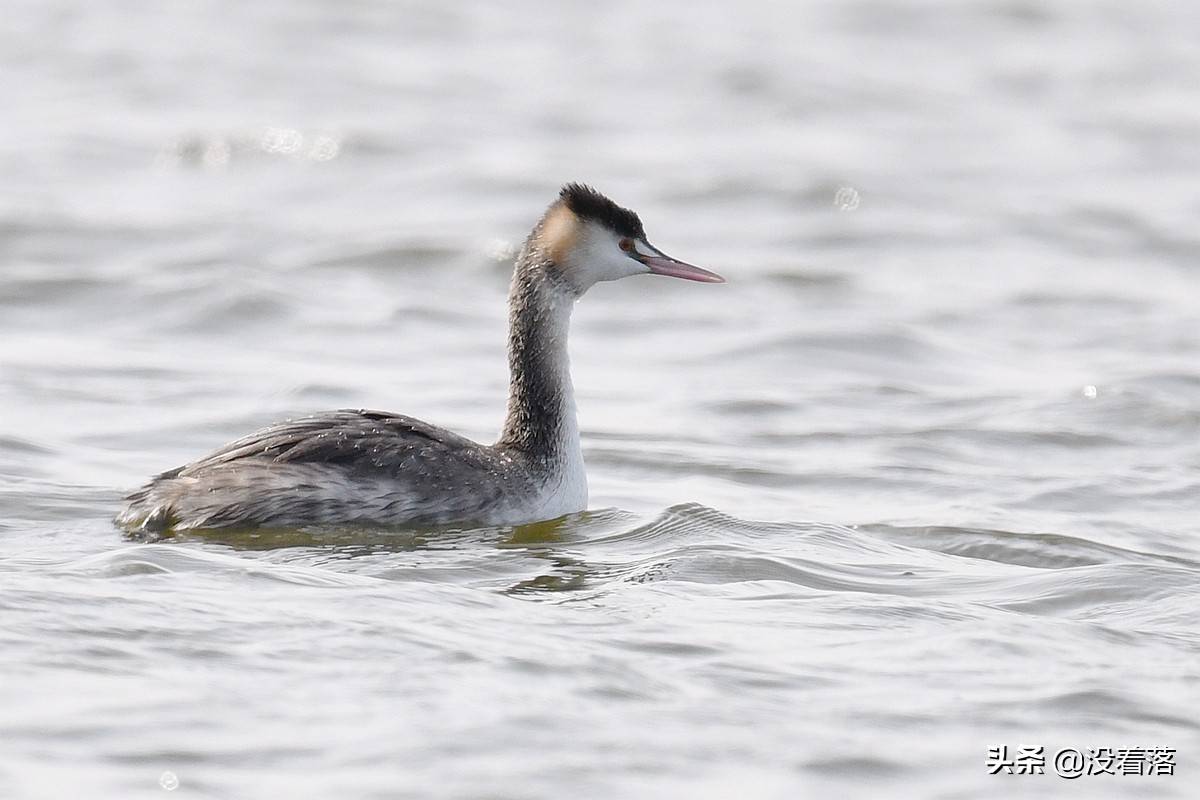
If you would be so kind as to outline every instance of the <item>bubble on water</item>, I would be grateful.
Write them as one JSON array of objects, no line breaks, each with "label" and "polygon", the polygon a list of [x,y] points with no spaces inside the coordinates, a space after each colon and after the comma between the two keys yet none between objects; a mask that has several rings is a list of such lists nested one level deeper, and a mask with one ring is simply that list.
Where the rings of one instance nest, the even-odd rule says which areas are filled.
[{"label": "bubble on water", "polygon": [[1087,399],[1095,399],[1098,395],[1098,390],[1097,386],[1088,384],[1084,386],[1081,391],[1082,396]]},{"label": "bubble on water", "polygon": [[318,161],[327,161],[336,158],[340,151],[340,143],[336,138],[326,135],[317,135],[314,140],[308,151],[308,156],[311,160]]},{"label": "bubble on water", "polygon": [[160,786],[165,790],[170,791],[176,790],[180,784],[178,777],[173,771],[165,771],[160,775],[159,782]]},{"label": "bubble on water", "polygon": [[203,165],[208,168],[220,168],[228,165],[232,153],[232,149],[229,142],[223,139],[215,139],[207,144],[204,150],[201,160]]},{"label": "bubble on water", "polygon": [[264,131],[259,145],[264,152],[291,155],[297,153],[302,148],[304,139],[303,134],[299,131],[291,128],[269,127]]},{"label": "bubble on water", "polygon": [[502,239],[495,239],[488,243],[486,250],[488,257],[497,262],[505,263],[513,260],[517,254],[517,247],[513,242]]},{"label": "bubble on water", "polygon": [[840,211],[852,211],[858,208],[860,203],[860,196],[858,191],[852,187],[846,186],[842,186],[837,189],[834,199],[834,204]]}]

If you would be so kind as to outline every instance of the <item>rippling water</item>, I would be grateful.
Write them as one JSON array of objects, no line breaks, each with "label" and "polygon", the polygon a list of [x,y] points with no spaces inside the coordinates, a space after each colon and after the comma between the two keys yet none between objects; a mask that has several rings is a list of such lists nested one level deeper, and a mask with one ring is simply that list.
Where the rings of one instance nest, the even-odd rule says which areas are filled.
[{"label": "rippling water", "polygon": [[[17,3],[0,37],[6,91],[0,214],[0,797],[664,797],[1194,797],[1200,761],[1200,275],[1197,271],[1200,149],[1198,8],[1171,3],[877,2],[730,5],[281,3]],[[506,258],[564,180],[588,180],[641,213],[653,240],[670,253],[726,274],[726,287],[637,278],[594,289],[576,311],[572,348],[593,511],[520,529],[279,531],[139,544],[110,526],[122,492],[263,423],[315,410],[364,406],[403,411],[490,441],[503,413]],[[988,747],[1177,748],[1176,776],[987,775]]]}]

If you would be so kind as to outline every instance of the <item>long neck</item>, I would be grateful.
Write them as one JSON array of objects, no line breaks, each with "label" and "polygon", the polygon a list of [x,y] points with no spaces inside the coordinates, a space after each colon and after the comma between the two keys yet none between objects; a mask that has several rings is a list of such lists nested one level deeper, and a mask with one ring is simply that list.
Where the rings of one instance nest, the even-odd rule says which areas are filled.
[{"label": "long neck", "polygon": [[561,281],[553,264],[527,245],[515,269],[509,296],[510,315],[508,348],[510,387],[505,425],[497,445],[518,450],[542,460],[554,462],[582,459],[567,349],[569,324],[574,295]]}]

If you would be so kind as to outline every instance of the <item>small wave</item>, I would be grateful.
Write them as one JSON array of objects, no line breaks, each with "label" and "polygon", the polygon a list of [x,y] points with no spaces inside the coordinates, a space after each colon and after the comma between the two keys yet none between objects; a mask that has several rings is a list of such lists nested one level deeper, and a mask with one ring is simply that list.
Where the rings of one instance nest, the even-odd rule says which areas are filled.
[{"label": "small wave", "polygon": [[183,307],[186,313],[182,313],[164,322],[165,327],[177,332],[203,333],[229,328],[244,331],[249,327],[261,325],[273,325],[279,320],[288,318],[294,313],[293,305],[280,296],[263,292],[255,293],[247,291],[236,294],[227,294],[201,301],[194,300]]},{"label": "small wave", "polygon": [[383,242],[366,244],[339,243],[337,247],[326,246],[306,254],[302,260],[305,267],[320,270],[352,270],[385,271],[389,274],[406,271],[434,268],[444,268],[448,265],[461,263],[466,253],[460,248],[434,243],[404,242]]},{"label": "small wave", "polygon": [[7,453],[14,453],[24,455],[52,455],[55,451],[48,447],[23,438],[11,435],[0,435],[0,454]]},{"label": "small wave", "polygon": [[[53,521],[75,521],[90,515],[104,516],[111,512],[120,497],[119,493],[107,487],[48,482],[28,475],[5,476],[5,484],[0,487],[0,502],[4,507],[4,518],[26,522]],[[26,467],[26,473],[33,471]]]},{"label": "small wave", "polygon": [[1094,610],[1104,608],[1117,609],[1117,613],[1101,614],[1101,618],[1119,616],[1121,604],[1131,603],[1144,607],[1146,603],[1173,596],[1180,591],[1195,594],[1197,569],[1189,568],[1139,564],[1102,564],[1039,572],[1015,581],[1000,583],[983,589],[978,599],[1009,610],[1039,615],[1095,617]]},{"label": "small wave", "polygon": [[307,586],[334,588],[376,585],[381,582],[377,578],[351,573],[336,572],[315,567],[290,564],[278,564],[244,558],[198,549],[161,544],[142,544],[80,558],[60,567],[61,571],[107,578],[118,578],[134,575],[157,574],[172,574],[184,572],[235,573],[241,575]]},{"label": "small wave", "polygon": [[[740,519],[699,504],[681,504],[633,525],[614,515],[604,520],[597,535],[566,536],[571,556],[558,564],[560,579],[526,584],[527,589],[615,591],[630,584],[704,584],[716,587],[757,586],[756,594],[782,592],[791,598],[846,593],[900,597],[913,614],[911,603],[956,603],[952,616],[959,619],[970,607],[997,608],[1037,615],[1071,616],[1117,626],[1130,614],[1136,614],[1140,626],[1152,628],[1164,623],[1174,600],[1194,594],[1200,565],[1181,558],[1136,551],[1058,534],[1019,534],[1002,531],[942,526],[905,527],[881,525],[852,527],[806,522],[764,522]],[[1163,613],[1145,615],[1148,602]]]},{"label": "small wave", "polygon": [[599,596],[624,596],[639,584],[652,591],[691,596],[701,592],[765,602],[772,596],[798,600],[856,598],[856,610],[885,625],[890,617],[932,616],[950,621],[997,612],[1072,618],[1115,630],[1178,630],[1195,602],[1200,565],[1192,561],[1053,533],[1019,533],[970,527],[869,525],[854,527],[812,522],[746,520],[702,504],[686,502],[644,517],[616,509],[601,509],[530,526],[457,528],[417,531],[366,529],[225,532],[187,537],[171,543],[137,544],[42,568],[108,579],[136,576],[168,577],[181,573],[206,573],[325,588],[418,584],[555,602],[595,602]]},{"label": "small wave", "polygon": [[1199,566],[1178,558],[1139,552],[1061,534],[1035,533],[1017,533],[986,529],[937,526],[912,526],[866,525],[859,528],[886,539],[901,542],[910,546],[968,558],[1043,569],[1056,569],[1112,563],[1170,563],[1191,566]]},{"label": "small wave", "polygon": [[116,292],[113,281],[105,279],[74,274],[65,274],[56,276],[11,277],[3,281],[3,289],[0,293],[0,306],[10,306],[16,308],[75,301],[82,297],[87,298],[109,290]]},{"label": "small wave", "polygon": [[[659,545],[718,536],[724,540],[733,537],[754,539],[796,531],[793,524],[742,520],[698,503],[685,503],[669,507],[649,521],[603,537],[590,539],[589,544],[627,544],[639,542],[647,542]],[[822,529],[829,528],[838,530],[837,526],[815,526]]]},{"label": "small wave", "polygon": [[880,359],[884,360],[903,359],[907,366],[936,359],[941,349],[913,331],[863,331],[839,333],[798,333],[794,332],[770,334],[755,341],[749,341],[728,349],[719,355],[724,358],[735,358],[768,355],[784,355],[795,360],[816,359],[828,367],[827,360],[831,354],[844,358]]},{"label": "small wave", "polygon": [[1152,306],[1149,302],[1130,297],[1126,294],[1088,293],[1077,291],[1070,293],[1059,291],[1038,290],[1021,292],[1011,297],[1008,302],[1015,306],[1042,309],[1071,309],[1094,313],[1102,310],[1106,312],[1123,311],[1134,313],[1143,312]]},{"label": "small wave", "polygon": [[783,288],[807,292],[817,290],[850,290],[853,285],[853,278],[847,274],[834,272],[816,271],[800,268],[793,270],[775,270],[768,272],[763,276],[766,280]]},{"label": "small wave", "polygon": [[1089,717],[1100,723],[1110,723],[1115,720],[1151,723],[1155,725],[1188,731],[1200,730],[1200,726],[1194,718],[1180,714],[1156,713],[1150,710],[1137,698],[1126,693],[1113,690],[1083,690],[1051,693],[1029,700],[1045,711],[1069,714],[1079,717]]}]

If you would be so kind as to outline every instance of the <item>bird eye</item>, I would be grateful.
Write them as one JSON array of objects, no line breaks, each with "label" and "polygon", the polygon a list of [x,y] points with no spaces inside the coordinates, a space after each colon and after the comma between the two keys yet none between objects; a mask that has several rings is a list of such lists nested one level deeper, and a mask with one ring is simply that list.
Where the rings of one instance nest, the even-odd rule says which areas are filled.
[{"label": "bird eye", "polygon": [[632,252],[634,248],[634,245],[632,240],[628,238],[624,238],[619,241],[619,248],[623,251],[627,253]]}]

